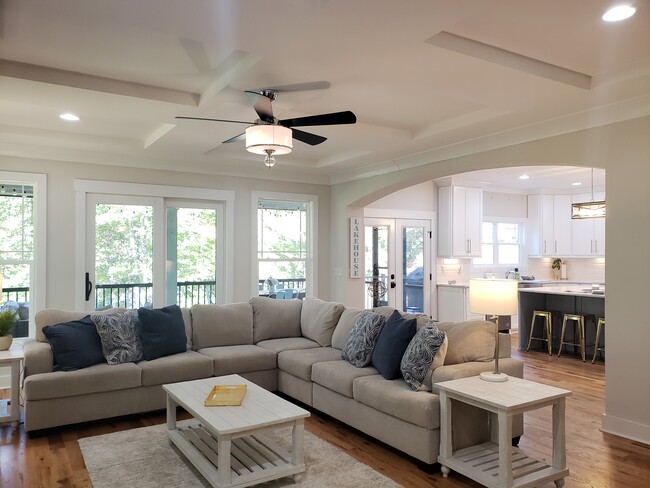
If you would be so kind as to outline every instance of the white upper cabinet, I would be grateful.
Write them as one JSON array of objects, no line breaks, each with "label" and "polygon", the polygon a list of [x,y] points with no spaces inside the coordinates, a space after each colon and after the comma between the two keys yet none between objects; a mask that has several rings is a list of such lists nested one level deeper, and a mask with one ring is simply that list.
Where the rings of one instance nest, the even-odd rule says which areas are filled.
[{"label": "white upper cabinet", "polygon": [[[573,255],[579,257],[605,257],[605,218],[591,218],[589,219],[574,219],[571,221],[572,225],[572,243]],[[583,194],[579,195],[574,195],[572,201],[575,203],[591,201],[591,194]],[[593,195],[595,201],[604,200],[605,196],[604,193],[597,193]]]},{"label": "white upper cabinet", "polygon": [[482,189],[454,186],[452,187],[439,187],[438,192],[438,255],[442,257],[475,257],[481,255],[481,230],[483,207],[483,194]]},{"label": "white upper cabinet", "polygon": [[572,254],[571,195],[528,195],[528,216],[527,233],[528,255],[532,257],[566,257]]}]

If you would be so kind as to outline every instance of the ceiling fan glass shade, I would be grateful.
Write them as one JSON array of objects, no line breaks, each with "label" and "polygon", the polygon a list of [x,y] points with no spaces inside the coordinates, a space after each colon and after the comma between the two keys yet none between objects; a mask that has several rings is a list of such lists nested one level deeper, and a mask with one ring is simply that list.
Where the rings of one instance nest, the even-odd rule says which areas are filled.
[{"label": "ceiling fan glass shade", "polygon": [[268,155],[270,150],[272,154],[280,155],[292,152],[292,130],[286,127],[275,125],[255,125],[246,128],[246,148],[249,152],[262,155]]},{"label": "ceiling fan glass shade", "polygon": [[602,218],[606,217],[606,201],[589,201],[591,202],[576,203],[572,204],[572,211],[571,218],[575,219],[598,218]]}]

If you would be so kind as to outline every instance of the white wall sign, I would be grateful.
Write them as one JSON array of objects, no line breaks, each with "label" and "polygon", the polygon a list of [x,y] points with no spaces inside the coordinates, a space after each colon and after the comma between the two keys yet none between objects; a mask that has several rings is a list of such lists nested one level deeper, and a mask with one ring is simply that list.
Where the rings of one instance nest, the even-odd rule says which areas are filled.
[{"label": "white wall sign", "polygon": [[361,278],[361,254],[360,250],[361,240],[361,219],[353,216],[350,220],[350,278]]}]

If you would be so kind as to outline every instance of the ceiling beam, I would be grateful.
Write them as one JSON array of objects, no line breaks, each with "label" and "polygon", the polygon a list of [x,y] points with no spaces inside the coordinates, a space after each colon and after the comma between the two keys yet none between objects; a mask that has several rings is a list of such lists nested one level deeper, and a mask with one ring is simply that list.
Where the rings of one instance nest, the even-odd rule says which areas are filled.
[{"label": "ceiling beam", "polygon": [[188,106],[197,106],[199,101],[199,95],[195,93],[109,78],[71,71],[24,63],[8,60],[0,59],[0,76],[15,78],[88,90],[99,92],[144,99],[159,101]]}]

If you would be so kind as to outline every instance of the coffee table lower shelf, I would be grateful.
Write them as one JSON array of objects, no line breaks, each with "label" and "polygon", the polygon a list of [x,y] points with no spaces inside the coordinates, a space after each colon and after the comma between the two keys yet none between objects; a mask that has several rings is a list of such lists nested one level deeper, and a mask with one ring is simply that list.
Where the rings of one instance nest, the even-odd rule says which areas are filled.
[{"label": "coffee table lower shelf", "polygon": [[284,451],[265,435],[258,433],[233,439],[230,448],[230,483],[219,483],[218,456],[218,441],[196,421],[168,431],[169,438],[212,485],[221,488],[250,486],[271,480],[299,473],[305,470],[305,464],[294,465],[291,461],[291,454]]},{"label": "coffee table lower shelf", "polygon": [[[439,462],[453,470],[465,475],[488,487],[498,487],[499,478],[499,447],[496,443],[489,442],[469,447],[456,451],[451,458],[444,459],[439,458]],[[532,487],[544,482],[559,480],[569,475],[569,469],[557,469],[545,463],[528,456],[516,447],[512,447],[512,465],[513,487],[519,488]]]}]

